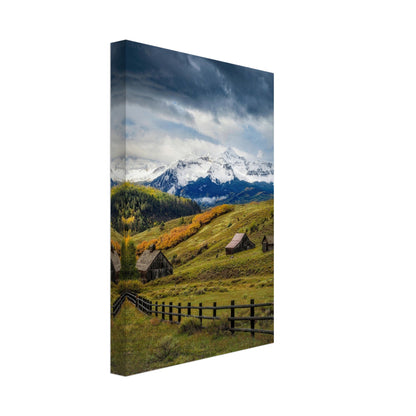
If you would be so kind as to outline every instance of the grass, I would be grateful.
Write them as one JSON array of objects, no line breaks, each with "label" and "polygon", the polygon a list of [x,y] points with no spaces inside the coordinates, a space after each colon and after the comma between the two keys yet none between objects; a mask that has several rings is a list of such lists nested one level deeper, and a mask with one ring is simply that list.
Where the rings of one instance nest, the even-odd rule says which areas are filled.
[{"label": "grass", "polygon": [[182,225],[191,223],[192,219],[195,215],[190,215],[192,216],[187,216],[168,221],[164,225],[163,230],[160,229],[160,225],[157,225],[141,233],[133,235],[130,241],[133,241],[135,245],[143,241],[148,241],[159,237],[163,233],[167,233],[173,229]]},{"label": "grass", "polygon": [[[236,232],[247,232],[251,240],[259,247],[264,234],[273,234],[273,201],[258,202],[242,205],[235,205],[234,210],[215,219],[209,224],[205,226],[195,235],[177,246],[166,251],[166,255],[171,259],[176,255],[176,260],[180,262],[178,272],[181,266],[190,261],[191,263],[197,256],[199,261],[218,256],[225,256],[224,248]],[[254,223],[259,225],[257,231],[250,233],[249,226]],[[208,247],[199,254],[197,254],[203,246]],[[135,237],[140,239],[140,236]]]},{"label": "grass", "polygon": [[121,246],[122,240],[123,242],[123,237],[119,232],[112,228],[111,229],[111,240],[118,242]]},{"label": "grass", "polygon": [[[137,281],[122,281],[117,285],[112,284],[112,302],[116,299],[122,287],[137,288],[141,295],[153,301],[186,305],[189,301],[196,307],[200,302],[205,306],[211,306],[216,301],[218,306],[230,305],[231,299],[237,304],[249,304],[251,298],[257,303],[273,302],[273,252],[262,253],[261,242],[265,234],[273,234],[273,200],[234,206],[234,210],[222,215],[201,228],[196,234],[174,247],[163,252],[173,264],[174,270],[173,274],[139,286]],[[205,328],[200,330],[194,322],[189,323],[189,318],[183,318],[181,326],[162,322],[158,318],[147,316],[137,310],[129,302],[125,302],[120,312],[112,321],[112,372],[127,375],[239,350],[273,342],[273,336],[264,334],[256,334],[254,338],[249,333],[235,333],[231,336],[229,332],[223,330],[224,325],[228,325],[228,321],[203,321]],[[225,247],[236,232],[246,232],[251,240],[256,244],[256,248],[229,256],[225,255]],[[157,226],[131,237],[135,244],[155,238],[184,222],[189,223],[194,217],[190,216],[166,222],[163,231]],[[256,308],[256,316],[269,316],[274,312],[272,307]],[[272,329],[273,325],[272,321],[257,321],[256,328]],[[248,316],[249,309],[236,309],[236,316]],[[229,314],[229,310],[217,311],[217,316],[225,318]],[[248,322],[236,322],[236,327],[240,326],[249,327]],[[118,236],[112,232],[112,238],[116,240]],[[208,309],[204,314],[213,314]]]},{"label": "grass", "polygon": [[[180,325],[163,322],[155,318],[150,318],[140,312],[129,302],[125,302],[119,313],[111,322],[112,327],[111,336],[112,351],[111,360],[112,373],[123,375],[129,375],[174,365],[266,344],[274,341],[270,335],[257,334],[254,338],[249,334],[243,333],[236,333],[232,335],[226,331],[220,330],[213,324],[208,325],[206,329],[182,330]],[[183,326],[187,325],[191,326],[184,321]],[[215,325],[222,325],[220,321]]]}]

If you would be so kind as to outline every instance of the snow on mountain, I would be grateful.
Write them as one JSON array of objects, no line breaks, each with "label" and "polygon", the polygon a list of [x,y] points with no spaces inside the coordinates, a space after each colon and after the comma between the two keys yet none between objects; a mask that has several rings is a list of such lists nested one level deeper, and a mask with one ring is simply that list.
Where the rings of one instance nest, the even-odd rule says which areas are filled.
[{"label": "snow on mountain", "polygon": [[167,166],[160,162],[141,158],[127,158],[124,165],[124,158],[115,159],[111,164],[111,176],[112,182],[130,181],[144,183],[168,193],[178,195],[195,200],[202,206],[209,206],[221,203],[243,203],[269,199],[273,197],[274,181],[274,174],[273,163],[260,160],[248,160],[229,148],[220,154],[209,154],[202,156],[190,155]]},{"label": "snow on mountain", "polygon": [[111,179],[115,182],[131,181],[132,182],[150,182],[162,174],[166,170],[167,166],[159,162],[152,160],[141,158],[132,158],[128,157],[127,159],[119,158],[114,159],[111,164]]},{"label": "snow on mountain", "polygon": [[250,183],[258,182],[273,183],[274,170],[272,163],[258,160],[250,161],[239,155],[229,147],[225,152],[215,155],[207,155],[198,157],[192,156],[171,164],[167,170],[152,182],[152,186],[156,187],[170,193],[175,194],[190,183],[197,181],[200,178],[208,178],[215,184],[221,184],[228,183],[236,179]]},{"label": "snow on mountain", "polygon": [[219,161],[223,160],[232,166],[232,169],[236,178],[250,183],[257,182],[261,182],[274,183],[274,171],[272,163],[259,160],[248,160],[241,156],[237,155],[233,150],[229,148],[221,155]]}]

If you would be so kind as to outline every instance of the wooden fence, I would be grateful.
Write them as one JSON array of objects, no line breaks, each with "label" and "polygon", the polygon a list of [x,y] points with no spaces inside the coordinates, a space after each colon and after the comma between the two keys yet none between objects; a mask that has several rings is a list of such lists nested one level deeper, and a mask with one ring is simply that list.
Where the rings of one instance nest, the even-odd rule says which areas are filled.
[{"label": "wooden fence", "polygon": [[135,305],[136,305],[137,297],[136,293],[132,291],[128,290],[123,290],[120,294],[120,296],[114,302],[112,306],[112,316],[116,316],[120,310],[122,305],[126,299],[133,303]]},{"label": "wooden fence", "polygon": [[[123,303],[126,299],[133,303],[139,310],[151,316],[159,317],[163,320],[167,321],[180,323],[182,317],[199,319],[202,327],[203,320],[218,320],[222,318],[217,315],[217,311],[229,310],[228,320],[230,325],[228,329],[231,333],[238,332],[250,332],[253,337],[255,333],[274,334],[273,330],[254,328],[257,321],[273,321],[275,316],[255,316],[255,308],[273,307],[274,303],[262,303],[256,304],[252,298],[250,304],[236,305],[234,300],[230,301],[230,305],[221,306],[217,306],[217,302],[213,302],[213,306],[205,306],[201,303],[197,306],[193,306],[189,301],[186,305],[179,302],[176,306],[171,301],[167,304],[163,303],[153,302],[128,290],[124,290],[113,304],[112,313],[114,317],[119,311]],[[235,316],[236,309],[249,309],[249,316]],[[246,328],[236,327],[234,323],[247,320],[250,324],[250,328]]]}]

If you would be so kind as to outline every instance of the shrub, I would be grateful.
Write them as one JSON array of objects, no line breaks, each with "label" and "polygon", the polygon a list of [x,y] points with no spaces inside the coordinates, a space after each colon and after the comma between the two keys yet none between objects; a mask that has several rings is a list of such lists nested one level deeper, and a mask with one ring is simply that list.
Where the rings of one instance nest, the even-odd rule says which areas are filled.
[{"label": "shrub", "polygon": [[119,294],[125,289],[134,291],[134,292],[138,293],[142,292],[144,285],[141,281],[137,280],[120,280],[118,284],[117,285],[117,291]]},{"label": "shrub", "polygon": [[219,335],[223,335],[225,331],[229,329],[229,322],[227,317],[225,317],[218,320],[214,320],[210,322],[207,326],[207,331],[211,334],[218,336]]},{"label": "shrub", "polygon": [[150,319],[150,324],[153,326],[157,326],[159,325],[161,321],[158,318],[154,317]]},{"label": "shrub", "polygon": [[201,246],[199,248],[197,252],[197,255],[200,255],[204,250],[208,249],[208,243],[206,243]]},{"label": "shrub", "polygon": [[154,356],[157,360],[163,360],[170,361],[176,358],[179,354],[179,348],[178,341],[174,339],[171,335],[167,335],[160,340],[157,344],[156,349]]},{"label": "shrub", "polygon": [[176,255],[178,254],[174,254],[171,259],[171,260],[172,265],[180,264],[181,262],[180,258]]},{"label": "shrub", "polygon": [[202,326],[200,320],[198,319],[187,319],[187,320],[183,322],[179,328],[179,332],[191,335],[197,332],[202,330]]},{"label": "shrub", "polygon": [[250,233],[255,233],[253,232],[258,231],[258,226],[254,221],[249,227]]}]

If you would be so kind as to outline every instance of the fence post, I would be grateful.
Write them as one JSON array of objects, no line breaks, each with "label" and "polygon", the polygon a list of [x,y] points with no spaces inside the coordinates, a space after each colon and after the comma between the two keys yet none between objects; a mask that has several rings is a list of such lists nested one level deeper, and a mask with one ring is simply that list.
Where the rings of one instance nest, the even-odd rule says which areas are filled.
[{"label": "fence post", "polygon": [[170,312],[169,317],[169,321],[172,322],[172,302],[169,302],[169,314]]},{"label": "fence post", "polygon": [[213,312],[213,316],[215,319],[216,315],[216,309],[217,303],[215,302],[213,302],[213,307],[214,307]]},{"label": "fence post", "polygon": [[[254,329],[255,327],[255,320],[253,319],[250,320],[251,330],[251,334],[253,338],[255,335]],[[250,317],[253,318],[254,318],[255,314],[254,315],[255,308],[256,307],[252,306],[250,308]],[[251,305],[254,305],[254,299],[251,299],[250,302]]]},{"label": "fence post", "polygon": [[199,309],[200,323],[202,327],[202,303],[199,303],[199,307],[200,307]]},{"label": "fence post", "polygon": [[155,305],[155,317],[158,317],[158,303],[156,300]]},{"label": "fence post", "polygon": [[178,309],[177,307],[178,313],[178,323],[182,322],[181,321],[181,315],[180,317],[181,311],[181,304],[179,301],[178,305]]},{"label": "fence post", "polygon": [[[234,334],[234,327],[235,321],[232,319],[231,318],[230,325],[231,329],[231,333]],[[235,317],[235,309],[232,307],[230,309],[230,317],[233,318]],[[235,302],[234,300],[231,300],[231,306],[233,306],[234,306]]]},{"label": "fence post", "polygon": [[149,313],[151,317],[152,315],[152,302],[153,301],[149,300]]},{"label": "fence post", "polygon": [[162,302],[162,320],[166,319],[165,318],[165,302]]},{"label": "fence post", "polygon": [[188,315],[191,315],[191,302],[188,302]]}]

